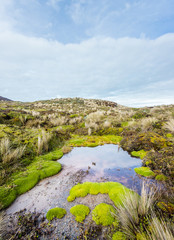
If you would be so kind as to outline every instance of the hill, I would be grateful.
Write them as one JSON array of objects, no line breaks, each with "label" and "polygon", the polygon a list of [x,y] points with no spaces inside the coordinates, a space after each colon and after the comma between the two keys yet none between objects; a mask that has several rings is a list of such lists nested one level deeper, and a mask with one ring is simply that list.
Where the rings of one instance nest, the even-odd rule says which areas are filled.
[{"label": "hill", "polygon": [[4,97],[0,96],[0,101],[13,101],[9,99]]}]

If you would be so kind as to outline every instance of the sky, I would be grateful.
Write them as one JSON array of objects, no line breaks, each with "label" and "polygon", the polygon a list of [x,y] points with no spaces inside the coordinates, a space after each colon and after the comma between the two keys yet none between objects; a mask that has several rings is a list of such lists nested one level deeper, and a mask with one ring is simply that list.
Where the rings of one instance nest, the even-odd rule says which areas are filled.
[{"label": "sky", "polygon": [[174,0],[0,0],[0,96],[6,97],[16,101],[32,101],[65,97],[72,97],[93,98],[111,100],[123,105],[135,107],[150,106],[165,104],[174,104]]}]

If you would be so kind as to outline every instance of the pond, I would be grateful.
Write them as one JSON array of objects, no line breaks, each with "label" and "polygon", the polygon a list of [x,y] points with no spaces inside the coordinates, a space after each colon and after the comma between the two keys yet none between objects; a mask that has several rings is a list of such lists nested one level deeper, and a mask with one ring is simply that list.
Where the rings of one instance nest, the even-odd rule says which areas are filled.
[{"label": "pond", "polygon": [[132,157],[125,151],[117,145],[109,144],[105,144],[105,145],[92,148],[90,147],[77,147],[73,149],[70,153],[64,155],[59,161],[62,165],[75,167],[82,170],[86,171],[87,175],[83,178],[83,182],[88,181],[94,181],[92,182],[99,181],[97,182],[106,181],[112,181],[119,182],[126,186],[139,192],[141,179],[135,174],[134,167],[141,167],[142,163],[141,159],[136,158]]}]

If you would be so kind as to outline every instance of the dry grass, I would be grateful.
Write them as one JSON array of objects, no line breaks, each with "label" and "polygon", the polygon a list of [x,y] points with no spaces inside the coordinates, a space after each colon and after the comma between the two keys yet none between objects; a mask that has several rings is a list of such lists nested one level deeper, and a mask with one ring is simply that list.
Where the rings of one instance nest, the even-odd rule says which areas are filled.
[{"label": "dry grass", "polygon": [[157,123],[157,119],[154,117],[147,117],[149,118],[145,118],[141,119],[140,124],[141,129],[144,131],[152,130],[153,128],[152,124],[153,125],[156,121]]},{"label": "dry grass", "polygon": [[50,133],[46,133],[43,129],[42,132],[43,133],[39,136],[38,137],[38,154],[42,154],[45,150],[47,152],[49,149],[49,142],[51,138],[52,137]]},{"label": "dry grass", "polygon": [[107,120],[103,123],[103,127],[106,128],[111,127],[111,122]]},{"label": "dry grass", "polygon": [[154,217],[151,222],[150,225],[150,230],[147,230],[146,239],[153,240],[174,240],[174,236],[173,234],[174,228],[174,224],[168,223],[161,219],[160,221],[157,217]]},{"label": "dry grass", "polygon": [[0,239],[6,239],[2,237],[5,237],[6,233],[5,235],[6,232],[5,231],[7,223],[7,220],[3,212],[1,212],[0,215]]},{"label": "dry grass", "polygon": [[119,221],[121,225],[121,229],[127,237],[129,239],[155,240],[174,240],[174,224],[170,222],[166,222],[160,215],[157,217],[153,208],[156,200],[156,191],[152,188],[147,188],[143,182],[141,192],[141,196],[131,193],[126,196],[123,200],[121,205],[117,207],[116,212],[116,217]]},{"label": "dry grass", "polygon": [[12,161],[14,161],[21,158],[24,153],[26,146],[21,146],[15,149],[12,148],[12,145],[9,139],[8,138],[4,138],[1,140],[0,147],[0,152],[3,164],[4,163],[8,163]]},{"label": "dry grass", "polygon": [[62,151],[64,154],[68,153],[73,149],[71,147],[67,146],[63,146]]},{"label": "dry grass", "polygon": [[164,126],[164,128],[172,132],[174,132],[174,119],[171,118],[169,121],[168,120]]},{"label": "dry grass", "polygon": [[138,232],[140,234],[146,225],[148,220],[149,215],[150,217],[152,212],[152,207],[155,200],[154,198],[155,194],[153,190],[154,189],[149,190],[146,188],[144,183],[143,183],[140,197],[138,194],[132,193],[127,194],[125,198],[123,199],[122,203],[123,204],[118,207],[117,208],[116,218],[118,219],[121,224],[122,229],[126,236],[130,239],[134,239]]},{"label": "dry grass", "polygon": [[65,125],[67,123],[67,119],[64,117],[60,117],[58,118],[50,118],[50,121],[53,126],[58,126]]}]

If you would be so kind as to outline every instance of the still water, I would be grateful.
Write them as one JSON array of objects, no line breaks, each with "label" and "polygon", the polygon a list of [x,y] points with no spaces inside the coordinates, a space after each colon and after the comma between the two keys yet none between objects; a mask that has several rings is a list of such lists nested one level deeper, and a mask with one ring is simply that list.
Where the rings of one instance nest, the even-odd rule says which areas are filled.
[{"label": "still water", "polygon": [[88,181],[94,181],[92,182],[99,181],[97,182],[104,181],[114,181],[119,182],[128,187],[135,190],[140,190],[140,184],[141,180],[136,174],[134,170],[135,167],[139,167],[142,165],[142,161],[140,159],[132,157],[125,151],[117,145],[109,144],[92,148],[88,147],[77,147],[73,149],[70,153],[64,155],[59,161],[63,165],[75,167],[82,170],[86,171],[87,175],[83,178],[83,182]]}]

